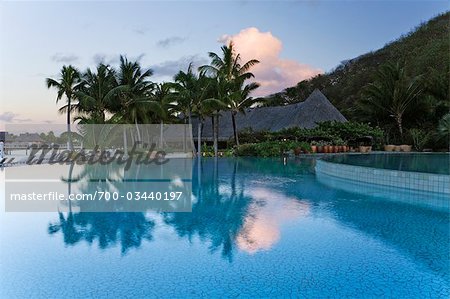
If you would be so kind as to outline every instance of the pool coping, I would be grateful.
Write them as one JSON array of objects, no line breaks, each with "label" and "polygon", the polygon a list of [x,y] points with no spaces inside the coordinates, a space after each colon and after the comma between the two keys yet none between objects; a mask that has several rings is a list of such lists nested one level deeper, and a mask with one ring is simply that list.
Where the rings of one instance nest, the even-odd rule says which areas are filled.
[{"label": "pool coping", "polygon": [[450,175],[426,173],[422,172],[402,171],[379,168],[376,168],[329,162],[322,159],[317,159],[315,169],[316,173],[322,173],[333,177],[360,182],[372,184],[426,192],[432,192],[440,194],[450,194]]}]

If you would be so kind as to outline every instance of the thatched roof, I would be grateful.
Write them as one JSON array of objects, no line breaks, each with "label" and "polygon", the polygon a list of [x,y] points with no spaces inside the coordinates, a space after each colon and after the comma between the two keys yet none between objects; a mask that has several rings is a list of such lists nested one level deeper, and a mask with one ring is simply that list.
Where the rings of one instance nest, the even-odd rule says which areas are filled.
[{"label": "thatched roof", "polygon": [[[236,118],[238,132],[250,128],[254,131],[270,131],[275,132],[283,129],[292,127],[311,128],[315,127],[319,122],[330,121],[336,121],[343,122],[347,121],[346,119],[317,88],[310,95],[305,101],[298,103],[284,106],[251,108],[247,109],[245,114],[239,113]],[[233,129],[230,111],[222,111],[219,120],[219,140],[227,140],[233,137]],[[211,119],[207,118],[204,123],[202,135],[203,139],[209,140],[213,137]],[[193,119],[193,129],[194,137],[197,138],[197,119]]]}]

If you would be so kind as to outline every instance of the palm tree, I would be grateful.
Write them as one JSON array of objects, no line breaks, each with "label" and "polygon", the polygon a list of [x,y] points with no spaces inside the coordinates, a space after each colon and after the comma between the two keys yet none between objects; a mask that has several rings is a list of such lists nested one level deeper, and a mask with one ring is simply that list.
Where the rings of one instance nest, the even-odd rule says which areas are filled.
[{"label": "palm tree", "polygon": [[173,90],[173,85],[169,83],[161,83],[156,85],[156,87],[153,98],[154,98],[154,103],[152,111],[155,119],[159,119],[160,125],[160,147],[163,148],[163,131],[164,121],[168,120],[175,107],[173,103],[174,99],[172,92]]},{"label": "palm tree", "polygon": [[231,101],[229,102],[228,106],[231,111],[233,130],[235,143],[238,147],[239,145],[238,131],[236,121],[236,116],[239,112],[245,114],[245,109],[249,107],[257,101],[253,98],[249,96],[251,92],[261,86],[257,83],[253,82],[248,84],[236,91],[232,93],[231,97]]},{"label": "palm tree", "polygon": [[205,117],[212,115],[215,110],[217,110],[217,107],[225,107],[224,103],[218,99],[214,97],[215,87],[215,79],[207,76],[204,72],[200,72],[199,76],[195,82],[195,99],[193,103],[192,109],[193,113],[197,115],[198,119],[198,131],[197,146],[198,154],[201,158],[201,143],[202,129],[204,122]]},{"label": "palm tree", "polygon": [[[120,56],[120,66],[116,78],[118,85],[115,89],[114,93],[118,94],[118,101],[112,106],[112,110],[116,113],[116,116],[120,117],[124,123],[135,123],[138,140],[142,140],[139,128],[138,123],[146,123],[149,119],[148,117],[149,105],[155,103],[152,100],[152,91],[155,85],[147,79],[154,73],[151,69],[143,70],[137,61],[134,62],[130,61],[124,56]],[[126,134],[124,131],[124,142],[126,142]]]},{"label": "palm tree", "polygon": [[367,97],[362,100],[362,106],[365,111],[377,117],[383,116],[394,120],[401,138],[403,138],[403,115],[412,108],[412,104],[417,102],[422,94],[423,90],[420,80],[420,76],[410,79],[406,76],[404,68],[402,68],[398,62],[397,64],[387,64],[380,67],[376,74],[375,82],[369,84],[366,88],[364,92]]},{"label": "palm tree", "polygon": [[[192,107],[194,102],[196,86],[196,82],[197,78],[193,71],[192,63],[190,63],[187,72],[179,71],[174,77],[175,82],[171,83],[173,91],[173,97],[175,98],[177,111],[182,113],[185,125],[186,124],[192,125]],[[192,127],[189,133],[190,133],[190,139],[193,140]],[[187,143],[184,141],[184,150]],[[186,141],[186,132],[184,132],[185,139]]]},{"label": "palm tree", "polygon": [[[250,68],[260,62],[256,59],[252,59],[242,64],[240,54],[235,53],[233,41],[228,44],[221,47],[222,57],[215,53],[211,52],[208,54],[211,59],[210,65],[205,65],[199,68],[200,70],[205,72],[217,80],[217,92],[216,96],[219,101],[223,103],[232,103],[231,95],[242,87],[244,81],[253,78],[254,76],[250,71],[249,73]],[[215,156],[217,156],[218,148],[218,137],[219,133],[218,130],[219,126],[218,122],[219,108],[213,117],[214,144]]]},{"label": "palm tree", "polygon": [[173,96],[177,104],[179,111],[183,113],[185,122],[192,124],[192,114],[196,115],[198,119],[198,130],[197,147],[198,155],[201,156],[201,132],[205,117],[210,115],[215,110],[217,106],[224,107],[224,104],[214,97],[215,85],[215,79],[208,77],[204,71],[197,74],[193,70],[192,64],[190,64],[188,68],[187,72],[180,71],[174,78],[175,82],[172,86],[174,90]]},{"label": "palm tree", "polygon": [[67,101],[66,111],[67,115],[67,130],[69,134],[68,142],[68,146],[69,150],[73,151],[73,146],[71,136],[71,130],[70,126],[71,120],[70,114],[72,109],[71,103],[74,98],[74,94],[79,86],[79,82],[80,76],[79,71],[75,68],[70,65],[68,66],[63,66],[61,70],[60,75],[58,80],[50,78],[46,79],[47,88],[55,88],[57,91],[57,95],[56,104],[64,96],[66,97]]},{"label": "palm tree", "polygon": [[117,90],[116,92],[117,83],[115,76],[115,71],[109,65],[99,64],[96,70],[96,74],[89,69],[83,74],[79,90],[75,93],[78,99],[78,103],[74,106],[79,114],[78,119],[86,121],[88,120],[94,120],[94,124],[104,124],[106,121],[106,113],[109,112],[117,99]]}]

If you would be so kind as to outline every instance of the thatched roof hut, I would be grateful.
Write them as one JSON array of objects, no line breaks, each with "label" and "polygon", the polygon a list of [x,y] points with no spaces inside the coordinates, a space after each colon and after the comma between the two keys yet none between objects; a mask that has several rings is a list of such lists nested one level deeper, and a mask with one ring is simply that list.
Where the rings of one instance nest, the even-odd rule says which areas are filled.
[{"label": "thatched roof hut", "polygon": [[[319,122],[332,121],[347,122],[346,118],[342,115],[320,91],[316,88],[305,101],[298,103],[284,106],[251,108],[247,109],[245,114],[240,113],[236,116],[236,120],[238,131],[249,129],[256,131],[270,131],[275,132],[283,129],[292,127],[311,128],[315,127]],[[219,140],[225,141],[233,137],[233,129],[231,115],[231,111],[222,111],[219,120]],[[203,140],[212,140],[213,135],[211,119],[207,118],[204,123],[202,134]],[[193,130],[194,138],[197,139],[197,119],[193,119]]]}]

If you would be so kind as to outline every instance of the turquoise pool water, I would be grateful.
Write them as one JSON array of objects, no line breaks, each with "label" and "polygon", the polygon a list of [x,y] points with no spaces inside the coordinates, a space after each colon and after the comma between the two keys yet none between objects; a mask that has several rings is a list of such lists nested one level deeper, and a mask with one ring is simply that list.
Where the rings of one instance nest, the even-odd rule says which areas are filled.
[{"label": "turquoise pool water", "polygon": [[394,170],[417,172],[443,174],[450,174],[450,155],[447,153],[379,153],[375,154],[359,154],[333,155],[325,158],[326,161],[357,166],[370,167]]},{"label": "turquoise pool water", "polygon": [[90,297],[111,298],[137,298],[150,297],[183,298],[255,297],[368,298],[385,296],[395,298],[448,298],[450,294],[450,214],[448,210],[421,206],[403,194],[384,192],[369,195],[317,180],[314,171],[314,159],[285,160],[273,159],[224,159],[204,159],[199,174],[195,164],[193,174],[193,200],[192,213],[62,213],[0,213],[0,298],[86,298]]}]

